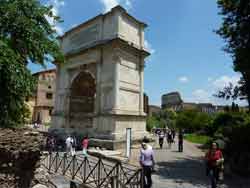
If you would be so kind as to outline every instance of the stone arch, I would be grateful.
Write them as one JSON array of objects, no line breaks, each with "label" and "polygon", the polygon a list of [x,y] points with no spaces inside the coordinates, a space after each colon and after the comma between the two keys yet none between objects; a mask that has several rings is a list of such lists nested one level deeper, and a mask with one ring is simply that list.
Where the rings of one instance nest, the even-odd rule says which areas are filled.
[{"label": "stone arch", "polygon": [[70,111],[71,117],[73,114],[73,116],[80,113],[94,113],[96,92],[96,82],[94,77],[90,73],[86,71],[82,71],[74,78],[71,84],[70,91]]}]

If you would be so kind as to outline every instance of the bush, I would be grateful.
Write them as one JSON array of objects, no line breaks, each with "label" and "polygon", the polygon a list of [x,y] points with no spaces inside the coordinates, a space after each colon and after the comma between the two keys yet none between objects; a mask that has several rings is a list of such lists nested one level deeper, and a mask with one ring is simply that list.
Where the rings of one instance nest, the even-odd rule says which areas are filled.
[{"label": "bush", "polygon": [[232,169],[240,174],[249,176],[250,172],[250,124],[248,123],[244,125],[241,125],[233,126],[230,132],[227,132],[226,135],[228,138],[227,146],[225,150],[226,155],[230,158],[230,164]]},{"label": "bush", "polygon": [[214,136],[218,135],[222,135],[223,140],[226,142],[226,146],[224,151],[232,170],[240,174],[245,175],[250,174],[250,146],[249,148],[250,142],[250,127],[249,114],[245,113],[241,113],[237,112],[237,113],[228,112],[226,113],[221,113],[217,115],[213,123],[213,130]]}]

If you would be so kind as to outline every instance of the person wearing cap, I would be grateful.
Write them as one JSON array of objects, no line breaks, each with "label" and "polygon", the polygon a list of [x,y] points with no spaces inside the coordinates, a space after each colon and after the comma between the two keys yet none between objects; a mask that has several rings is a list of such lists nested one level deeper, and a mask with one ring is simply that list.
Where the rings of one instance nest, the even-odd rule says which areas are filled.
[{"label": "person wearing cap", "polygon": [[144,188],[150,188],[152,185],[152,180],[151,175],[154,168],[155,161],[154,160],[154,153],[152,148],[149,144],[148,146],[148,140],[144,139],[141,145],[142,147],[140,153],[140,157],[139,161],[141,166],[142,166],[144,174]]}]

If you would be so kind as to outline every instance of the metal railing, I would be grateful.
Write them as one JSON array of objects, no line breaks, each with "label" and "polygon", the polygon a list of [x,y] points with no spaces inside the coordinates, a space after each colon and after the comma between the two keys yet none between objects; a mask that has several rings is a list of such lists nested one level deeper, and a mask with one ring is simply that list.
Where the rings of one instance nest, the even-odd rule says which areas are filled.
[{"label": "metal railing", "polygon": [[82,157],[84,156],[70,156],[63,153],[51,153],[42,156],[42,165],[51,173],[59,174],[65,176],[70,179],[76,181],[85,186],[93,188],[143,188],[143,172],[141,168],[129,164],[123,163],[117,160],[111,160],[107,158],[99,156],[98,157],[94,156]]}]

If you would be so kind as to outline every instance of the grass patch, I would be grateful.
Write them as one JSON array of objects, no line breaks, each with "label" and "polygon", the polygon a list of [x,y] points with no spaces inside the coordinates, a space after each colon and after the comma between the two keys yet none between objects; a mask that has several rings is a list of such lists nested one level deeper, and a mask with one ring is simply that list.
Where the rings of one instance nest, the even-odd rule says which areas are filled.
[{"label": "grass patch", "polygon": [[204,145],[210,142],[212,138],[208,136],[202,135],[192,134],[188,134],[183,137],[188,141],[193,143],[202,144]]}]

